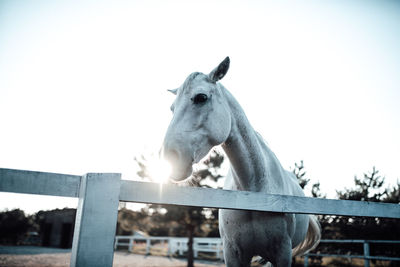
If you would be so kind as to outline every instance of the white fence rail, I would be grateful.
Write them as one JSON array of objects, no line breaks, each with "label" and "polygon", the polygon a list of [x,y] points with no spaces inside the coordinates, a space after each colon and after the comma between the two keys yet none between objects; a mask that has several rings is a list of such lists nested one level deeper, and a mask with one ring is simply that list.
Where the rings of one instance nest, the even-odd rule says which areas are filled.
[{"label": "white fence rail", "polygon": [[[137,242],[142,242],[146,244],[145,251],[146,249],[146,254],[150,254],[154,242],[168,245],[167,246],[167,255],[172,255],[177,254],[181,256],[188,250],[188,238],[182,237],[153,237],[155,236],[148,237],[126,236],[116,236],[115,239],[114,249],[116,250],[119,247],[127,247],[128,251],[132,252]],[[197,258],[200,252],[214,253],[217,259],[223,260],[222,248],[222,240],[219,238],[194,238],[193,243],[193,249],[194,257]]]},{"label": "white fence rail", "polygon": [[164,204],[219,208],[276,212],[337,215],[400,218],[400,205],[392,204],[298,197],[281,195],[271,195],[262,193],[198,188],[180,187],[173,185],[167,185],[121,180],[120,174],[110,173],[92,173],[81,176],[17,170],[0,168],[0,191],[8,192],[73,197],[78,197],[79,201],[72,249],[71,266],[112,266],[115,228],[117,219],[118,201]]}]

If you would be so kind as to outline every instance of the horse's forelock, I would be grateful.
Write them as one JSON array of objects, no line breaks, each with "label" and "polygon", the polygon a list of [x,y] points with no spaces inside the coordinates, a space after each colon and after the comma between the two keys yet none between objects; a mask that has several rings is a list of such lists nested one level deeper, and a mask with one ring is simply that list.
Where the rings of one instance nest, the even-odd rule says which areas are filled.
[{"label": "horse's forelock", "polygon": [[190,87],[190,85],[199,75],[203,75],[205,80],[211,81],[208,76],[200,72],[193,72],[195,73],[191,73],[186,79],[183,85],[183,89],[185,90],[185,89]]},{"label": "horse's forelock", "polygon": [[191,73],[186,79],[183,85],[184,88],[187,88],[190,84],[197,76],[201,74],[200,72],[193,72],[195,73]]}]

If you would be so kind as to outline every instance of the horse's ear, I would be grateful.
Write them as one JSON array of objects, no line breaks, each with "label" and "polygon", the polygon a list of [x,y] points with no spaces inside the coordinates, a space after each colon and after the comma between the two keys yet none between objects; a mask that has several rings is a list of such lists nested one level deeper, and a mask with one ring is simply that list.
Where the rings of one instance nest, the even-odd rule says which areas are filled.
[{"label": "horse's ear", "polygon": [[168,91],[175,95],[177,94],[178,89],[168,89]]},{"label": "horse's ear", "polygon": [[211,81],[216,82],[222,79],[226,74],[229,68],[230,62],[230,61],[229,57],[226,57],[214,70],[213,69],[209,75],[209,79],[210,77]]}]

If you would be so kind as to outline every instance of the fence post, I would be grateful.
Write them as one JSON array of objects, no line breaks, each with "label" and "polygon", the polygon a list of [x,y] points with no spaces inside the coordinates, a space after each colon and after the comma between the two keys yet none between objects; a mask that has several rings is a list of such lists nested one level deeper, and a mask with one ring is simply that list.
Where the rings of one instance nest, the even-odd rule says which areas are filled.
[{"label": "fence post", "polygon": [[370,254],[369,244],[368,241],[364,240],[363,246],[364,254],[364,267],[370,267],[370,262],[369,258]]},{"label": "fence post", "polygon": [[133,252],[133,248],[134,244],[135,241],[133,237],[128,239],[130,240],[129,241],[128,252]]},{"label": "fence post", "polygon": [[146,255],[150,255],[151,240],[148,238],[146,238]]},{"label": "fence post", "polygon": [[114,241],[117,219],[121,174],[111,173],[90,173],[83,176],[81,180],[78,206],[75,225],[70,266],[72,267],[101,266],[111,267],[113,262],[114,246]]},{"label": "fence post", "polygon": [[193,242],[192,246],[193,250],[194,258],[198,258],[198,244],[197,240],[193,240]]},{"label": "fence post", "polygon": [[119,238],[118,237],[115,237],[114,246],[114,250],[118,250],[117,249]]},{"label": "fence post", "polygon": [[307,253],[304,257],[304,267],[308,267],[308,261],[309,257]]},{"label": "fence post", "polygon": [[168,243],[167,256],[171,256],[172,252],[170,251],[172,251],[171,246],[172,245],[171,242],[171,238],[168,238]]},{"label": "fence post", "polygon": [[219,259],[220,260],[224,260],[223,255],[223,248],[222,243],[218,243],[217,245],[217,249],[218,251],[217,256]]},{"label": "fence post", "polygon": [[183,255],[183,251],[184,251],[183,247],[186,243],[187,245],[187,243],[183,241],[179,241],[179,255]]}]

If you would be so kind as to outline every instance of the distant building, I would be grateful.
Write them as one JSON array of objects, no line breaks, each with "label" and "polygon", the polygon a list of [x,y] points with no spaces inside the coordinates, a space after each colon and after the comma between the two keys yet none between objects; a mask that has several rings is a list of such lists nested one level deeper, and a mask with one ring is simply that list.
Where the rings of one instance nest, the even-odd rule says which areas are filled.
[{"label": "distant building", "polygon": [[72,246],[73,234],[74,230],[76,213],[76,209],[68,209],[66,208],[61,210],[58,209],[44,212],[43,215],[44,219],[41,227],[42,237],[42,244],[43,246],[63,248],[71,248]]},{"label": "distant building", "polygon": [[[72,246],[73,236],[75,224],[76,213],[76,209],[65,208],[61,210],[59,209],[41,212],[43,219],[41,225],[41,234],[42,246],[62,248],[71,248]],[[149,236],[144,232],[134,230],[134,226],[137,219],[135,216],[136,212],[126,209],[121,209],[118,214],[118,219],[116,231],[117,235],[126,235],[138,237],[144,237]]]}]

